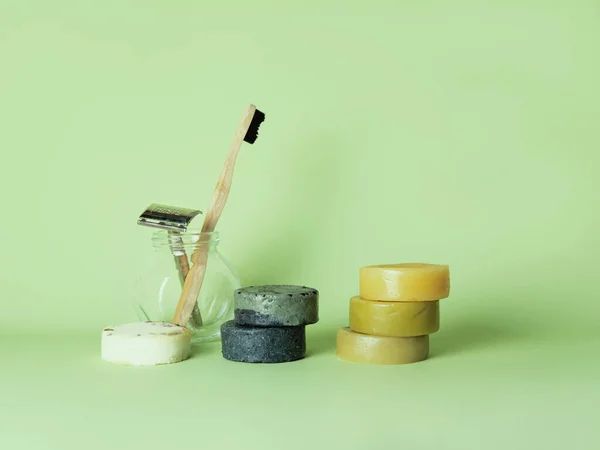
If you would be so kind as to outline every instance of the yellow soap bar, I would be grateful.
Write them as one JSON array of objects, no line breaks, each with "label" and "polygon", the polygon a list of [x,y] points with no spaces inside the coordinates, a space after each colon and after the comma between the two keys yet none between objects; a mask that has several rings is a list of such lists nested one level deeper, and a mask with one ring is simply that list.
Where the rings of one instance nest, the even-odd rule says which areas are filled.
[{"label": "yellow soap bar", "polygon": [[357,296],[350,299],[350,329],[357,332],[371,335],[401,337],[419,336],[433,333],[439,330],[440,319],[439,306],[439,301],[423,302],[386,302],[366,300]]},{"label": "yellow soap bar", "polygon": [[369,300],[408,302],[436,301],[448,297],[450,288],[449,265],[444,265],[417,263],[406,263],[402,264],[392,264],[360,267],[360,297]]},{"label": "yellow soap bar", "polygon": [[424,360],[428,357],[429,351],[429,335],[410,337],[396,337],[374,336],[358,333],[353,331],[348,328],[341,328],[337,334],[337,344],[336,353],[339,358],[347,361],[366,364],[387,365],[396,365],[413,363]]}]

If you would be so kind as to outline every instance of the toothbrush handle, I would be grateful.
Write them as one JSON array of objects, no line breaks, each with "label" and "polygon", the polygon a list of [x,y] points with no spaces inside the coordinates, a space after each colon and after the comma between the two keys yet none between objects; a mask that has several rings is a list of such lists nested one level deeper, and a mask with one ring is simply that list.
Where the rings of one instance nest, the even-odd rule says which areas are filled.
[{"label": "toothbrush handle", "polygon": [[250,105],[245,115],[242,119],[234,135],[234,138],[231,144],[229,152],[218,180],[202,228],[202,232],[213,232],[216,228],[217,223],[224,209],[231,188],[235,165],[240,149],[252,120],[256,110],[255,105]]},{"label": "toothbrush handle", "polygon": [[[214,231],[225,206],[231,187],[235,164],[241,147],[256,110],[255,105],[250,105],[236,130],[229,152],[218,180],[212,198],[202,229],[202,233],[209,233]],[[187,324],[194,309],[205,277],[208,254],[209,244],[198,246],[191,257],[193,265],[186,278],[174,317],[173,323],[183,326]]]}]

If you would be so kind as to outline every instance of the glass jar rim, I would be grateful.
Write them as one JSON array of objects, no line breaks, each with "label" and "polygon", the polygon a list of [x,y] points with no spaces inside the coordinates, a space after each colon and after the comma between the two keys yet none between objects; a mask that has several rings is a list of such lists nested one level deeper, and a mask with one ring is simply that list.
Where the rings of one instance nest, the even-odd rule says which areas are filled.
[{"label": "glass jar rim", "polygon": [[217,244],[220,240],[218,231],[210,232],[202,232],[201,229],[189,229],[184,232],[171,231],[167,230],[156,230],[152,235],[152,242],[154,247],[157,248],[179,246],[195,246],[201,244]]}]

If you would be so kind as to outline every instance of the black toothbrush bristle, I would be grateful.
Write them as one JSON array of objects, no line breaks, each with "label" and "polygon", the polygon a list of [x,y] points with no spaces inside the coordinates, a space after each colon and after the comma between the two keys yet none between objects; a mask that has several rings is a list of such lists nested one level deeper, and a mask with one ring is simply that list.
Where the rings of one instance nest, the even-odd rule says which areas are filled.
[{"label": "black toothbrush bristle", "polygon": [[244,138],[244,141],[253,144],[256,140],[258,136],[258,130],[260,125],[265,119],[265,114],[257,109],[254,114],[250,125]]}]

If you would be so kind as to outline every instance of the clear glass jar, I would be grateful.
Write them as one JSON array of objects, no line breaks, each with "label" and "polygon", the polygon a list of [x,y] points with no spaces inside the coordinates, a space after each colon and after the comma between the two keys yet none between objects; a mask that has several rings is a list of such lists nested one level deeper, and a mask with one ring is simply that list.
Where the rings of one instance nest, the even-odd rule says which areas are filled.
[{"label": "clear glass jar", "polygon": [[197,305],[188,324],[194,343],[213,341],[220,339],[220,327],[222,323],[233,318],[233,295],[235,290],[241,287],[239,278],[230,264],[218,250],[219,237],[218,232],[202,233],[198,230],[189,230],[185,233],[176,233],[162,230],[152,233],[152,243],[154,250],[154,257],[149,260],[135,282],[133,299],[135,312],[140,321],[172,321],[181,292],[186,271],[186,265],[192,266],[192,254],[196,251],[208,251],[206,272],[197,301]]}]

